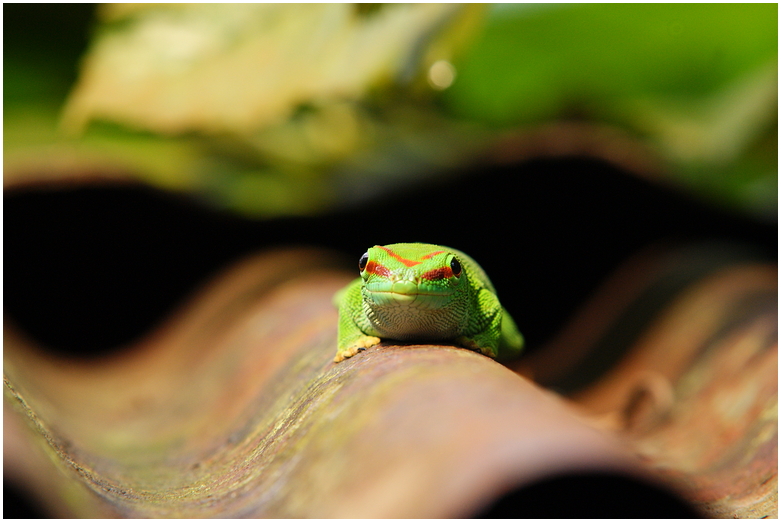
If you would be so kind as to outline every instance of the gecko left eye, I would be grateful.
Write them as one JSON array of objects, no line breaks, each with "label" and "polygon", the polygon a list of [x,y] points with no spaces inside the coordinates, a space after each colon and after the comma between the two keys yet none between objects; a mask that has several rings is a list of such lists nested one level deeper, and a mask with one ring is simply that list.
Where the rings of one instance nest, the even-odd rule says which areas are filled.
[{"label": "gecko left eye", "polygon": [[359,260],[359,269],[362,273],[364,271],[367,265],[369,258],[368,252],[365,252],[361,257]]},{"label": "gecko left eye", "polygon": [[462,271],[462,267],[459,261],[454,257],[453,256],[450,262],[450,267],[452,272],[455,277],[459,277],[460,276]]}]

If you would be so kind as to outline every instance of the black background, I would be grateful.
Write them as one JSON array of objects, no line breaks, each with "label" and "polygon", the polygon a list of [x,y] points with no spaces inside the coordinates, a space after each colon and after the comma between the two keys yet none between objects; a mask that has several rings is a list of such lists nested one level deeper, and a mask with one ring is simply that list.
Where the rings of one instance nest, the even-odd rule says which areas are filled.
[{"label": "black background", "polygon": [[127,344],[152,328],[207,279],[241,257],[255,251],[278,246],[316,246],[343,252],[347,269],[357,271],[357,260],[368,246],[398,242],[430,242],[455,247],[472,255],[490,275],[506,308],[515,316],[531,350],[546,341],[607,275],[629,256],[648,244],[686,244],[710,239],[751,246],[766,259],[776,259],[776,224],[761,223],[710,208],[690,198],[619,171],[599,161],[583,159],[537,160],[517,166],[468,170],[441,182],[421,183],[354,208],[317,217],[253,221],[198,204],[184,196],[165,193],[142,186],[104,186],[7,192],[4,199],[5,311],[10,318],[51,350],[88,356]]}]

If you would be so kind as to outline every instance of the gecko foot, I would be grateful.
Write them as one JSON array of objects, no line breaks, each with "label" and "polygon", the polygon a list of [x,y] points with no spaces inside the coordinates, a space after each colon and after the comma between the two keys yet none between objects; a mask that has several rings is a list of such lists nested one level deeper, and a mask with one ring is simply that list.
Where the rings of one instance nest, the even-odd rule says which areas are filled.
[{"label": "gecko foot", "polygon": [[493,347],[479,344],[476,340],[463,336],[462,336],[454,340],[456,343],[461,346],[470,350],[472,350],[482,354],[495,359],[497,356],[497,350]]},{"label": "gecko foot", "polygon": [[359,352],[376,345],[381,342],[380,338],[372,336],[363,336],[356,341],[351,345],[345,349],[339,350],[334,358],[334,362],[338,363],[346,359],[355,355]]}]

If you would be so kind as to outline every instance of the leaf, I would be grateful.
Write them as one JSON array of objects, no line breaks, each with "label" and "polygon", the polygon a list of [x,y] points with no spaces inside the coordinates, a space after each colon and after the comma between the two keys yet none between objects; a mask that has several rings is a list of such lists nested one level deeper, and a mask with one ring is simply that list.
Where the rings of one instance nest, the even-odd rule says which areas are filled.
[{"label": "leaf", "polygon": [[[614,466],[632,470],[632,464],[619,445],[572,416],[560,401],[494,361],[476,353],[448,346],[380,346],[337,365],[332,361],[336,345],[336,313],[330,297],[352,277],[329,267],[329,256],[311,249],[266,254],[247,260],[214,283],[164,328],[110,360],[87,362],[58,360],[44,355],[13,330],[5,330],[5,399],[17,410],[5,423],[16,428],[5,437],[28,449],[22,460],[6,453],[5,468],[48,485],[38,491],[59,516],[343,518],[467,516],[509,488],[555,469]],[[19,413],[33,431],[19,424]],[[63,472],[52,474],[51,462]],[[40,455],[32,441],[47,452]]]},{"label": "leaf", "polygon": [[656,151],[668,166],[659,174],[707,199],[774,220],[777,208],[777,9],[775,4],[588,4],[552,5],[504,5],[493,8],[480,38],[454,63],[458,77],[452,87],[444,92],[442,99],[450,114],[499,127],[541,125],[558,120],[608,124],[640,139]]},{"label": "leaf", "polygon": [[777,57],[777,6],[770,4],[559,4],[537,5],[509,4],[495,7],[489,14],[484,31],[465,54],[454,61],[459,79],[442,95],[449,109],[457,114],[482,121],[510,124],[521,124],[565,116],[573,110],[576,116],[604,116],[629,99],[641,98],[666,99],[695,99],[708,96],[772,63]]},{"label": "leaf", "polygon": [[[436,518],[472,516],[505,493],[548,477],[593,471],[664,480],[686,498],[717,516],[762,516],[777,513],[773,495],[777,476],[777,345],[775,341],[775,271],[766,265],[744,264],[725,269],[684,289],[613,369],[568,402],[478,353],[445,345],[409,345],[386,342],[339,364],[333,363],[337,316],[330,297],[353,276],[335,269],[330,255],[315,250],[288,250],[251,257],[216,280],[162,328],[109,359],[90,361],[65,360],[47,355],[6,322],[4,345],[5,409],[4,471],[29,483],[56,517],[108,517]],[[520,364],[533,372],[572,363],[550,349]],[[564,350],[594,341],[577,336]],[[642,461],[633,458],[626,448],[643,455]]]},{"label": "leaf", "polygon": [[673,486],[711,518],[777,518],[778,355],[777,316],[778,312],[777,267],[737,249],[702,243],[660,254],[660,249],[650,249],[617,271],[551,343],[517,363],[516,369],[560,390],[569,389],[568,397],[592,418],[600,429],[614,430],[661,480]]},{"label": "leaf", "polygon": [[86,57],[81,76],[65,108],[64,124],[71,129],[83,129],[92,119],[105,119],[165,134],[199,131],[210,133],[248,133],[286,121],[300,105],[327,99],[356,99],[365,95],[370,88],[389,83],[410,68],[416,69],[419,53],[438,30],[463,8],[444,4],[411,5],[391,4],[362,15],[360,8],[347,4],[190,4],[171,6],[150,5],[143,8],[108,8],[108,20]]}]

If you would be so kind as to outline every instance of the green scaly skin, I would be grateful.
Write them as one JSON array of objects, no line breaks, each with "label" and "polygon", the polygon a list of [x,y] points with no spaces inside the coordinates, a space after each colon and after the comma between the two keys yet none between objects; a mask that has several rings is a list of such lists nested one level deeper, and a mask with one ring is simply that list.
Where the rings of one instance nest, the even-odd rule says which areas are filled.
[{"label": "green scaly skin", "polygon": [[334,361],[339,362],[386,339],[405,341],[447,341],[503,361],[518,357],[523,346],[523,338],[511,317],[499,302],[494,287],[481,267],[467,255],[455,249],[436,245],[419,243],[400,243],[369,248],[359,261],[360,277],[349,284],[334,296],[334,304],[339,308],[338,348]]}]

